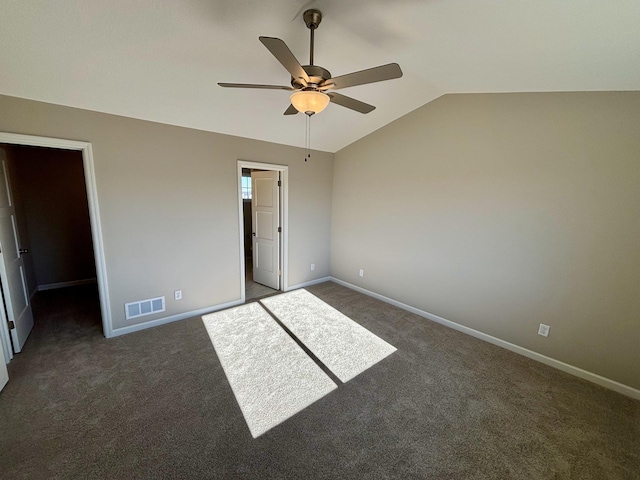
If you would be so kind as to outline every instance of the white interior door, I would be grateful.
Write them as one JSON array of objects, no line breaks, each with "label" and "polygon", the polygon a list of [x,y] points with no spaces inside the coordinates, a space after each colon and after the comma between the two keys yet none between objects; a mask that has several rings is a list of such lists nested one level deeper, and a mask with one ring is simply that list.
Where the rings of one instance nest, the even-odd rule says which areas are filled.
[{"label": "white interior door", "polygon": [[252,207],[253,251],[253,281],[277,290],[281,289],[279,282],[280,275],[279,258],[280,247],[279,242],[280,236],[278,230],[280,220],[279,215],[280,208],[279,203],[279,171],[252,171],[251,175],[252,181]]},{"label": "white interior door", "polygon": [[20,252],[20,245],[15,214],[15,210],[11,193],[8,167],[4,151],[0,150],[0,276],[2,283],[2,290],[9,323],[14,352],[20,352],[34,324],[27,286],[23,261]]},{"label": "white interior door", "polygon": [[2,342],[0,342],[0,391],[2,390],[7,383],[9,378],[7,369],[4,358],[4,353],[2,345]]}]

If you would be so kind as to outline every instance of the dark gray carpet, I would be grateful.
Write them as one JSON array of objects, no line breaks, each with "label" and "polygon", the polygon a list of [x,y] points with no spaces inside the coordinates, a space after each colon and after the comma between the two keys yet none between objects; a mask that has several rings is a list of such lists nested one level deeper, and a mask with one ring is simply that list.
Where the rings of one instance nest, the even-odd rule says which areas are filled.
[{"label": "dark gray carpet", "polygon": [[95,291],[87,287],[40,293],[36,301],[37,324],[25,348],[9,365],[10,382],[0,396],[0,478],[198,478],[251,479],[287,478],[376,479],[639,479],[640,466],[640,403],[538,363],[444,327],[330,282],[308,288],[316,295],[398,348],[397,352],[259,438],[252,438],[199,317],[108,340],[102,337]]}]

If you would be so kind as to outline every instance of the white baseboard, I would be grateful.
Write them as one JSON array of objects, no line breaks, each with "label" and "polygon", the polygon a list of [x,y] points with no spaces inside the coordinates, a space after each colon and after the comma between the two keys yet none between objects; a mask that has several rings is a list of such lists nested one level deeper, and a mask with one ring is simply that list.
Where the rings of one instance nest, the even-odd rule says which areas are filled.
[{"label": "white baseboard", "polygon": [[[198,310],[183,313],[157,319],[125,327],[116,328],[112,330],[110,338],[123,335],[173,322],[196,316],[200,316],[205,314],[239,305],[244,303],[241,299],[234,301]],[[322,278],[302,283],[288,287],[285,291],[288,291],[309,286],[320,283],[331,281],[331,277],[327,276]]]},{"label": "white baseboard", "polygon": [[125,327],[116,328],[112,330],[110,338],[127,334],[143,330],[165,324],[185,319],[210,313],[242,304],[242,299],[234,301],[184,313],[173,315]]},{"label": "white baseboard", "polygon": [[290,286],[285,290],[283,291],[289,291],[314,285],[317,284],[326,282],[332,280],[332,277],[328,276],[322,278],[313,280],[306,282],[301,283],[296,285]]},{"label": "white baseboard", "polygon": [[37,291],[43,291],[62,288],[82,285],[89,284],[98,282],[96,278],[91,278],[87,279],[78,280],[63,282],[46,284],[42,285],[38,285]]},{"label": "white baseboard", "polygon": [[469,335],[506,349],[560,370],[640,401],[640,390],[566,363],[484,333],[419,309],[336,278],[330,277],[334,282],[405,310],[435,322]]}]

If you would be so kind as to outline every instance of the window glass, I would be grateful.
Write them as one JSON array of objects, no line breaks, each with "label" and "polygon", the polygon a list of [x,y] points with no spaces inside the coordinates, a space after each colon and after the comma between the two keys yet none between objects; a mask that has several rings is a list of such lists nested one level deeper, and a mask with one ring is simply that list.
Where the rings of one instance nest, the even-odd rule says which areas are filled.
[{"label": "window glass", "polygon": [[243,176],[242,179],[242,198],[245,199],[250,199],[252,198],[251,193],[251,177],[247,177]]}]

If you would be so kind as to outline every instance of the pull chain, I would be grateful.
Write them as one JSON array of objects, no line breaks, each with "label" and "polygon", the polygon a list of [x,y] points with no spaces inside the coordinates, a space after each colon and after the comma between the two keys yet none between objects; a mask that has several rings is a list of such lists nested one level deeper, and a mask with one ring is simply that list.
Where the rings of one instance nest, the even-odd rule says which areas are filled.
[{"label": "pull chain", "polygon": [[310,124],[311,116],[312,115],[307,115],[306,122],[305,143],[305,163],[311,157],[310,148],[311,122]]}]

